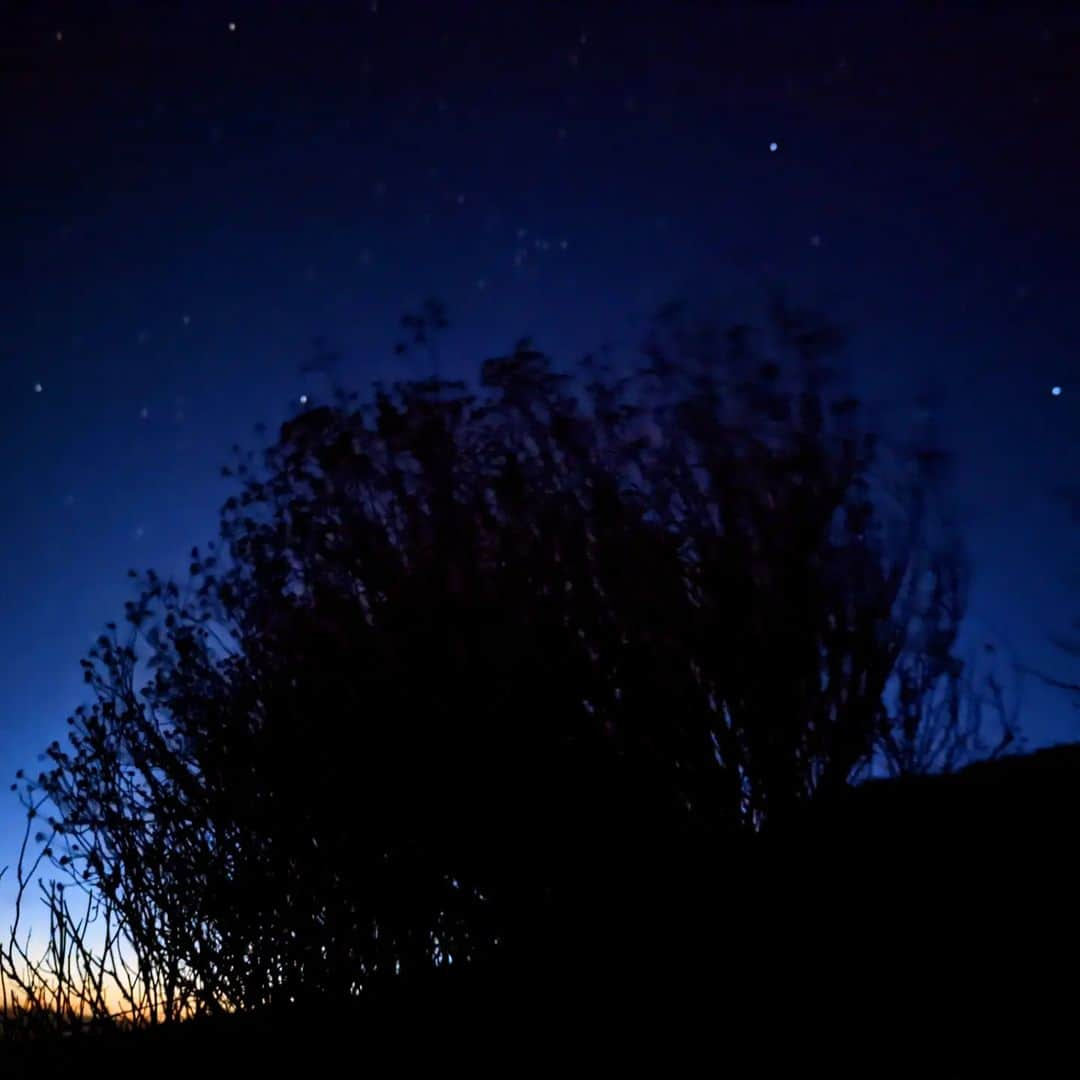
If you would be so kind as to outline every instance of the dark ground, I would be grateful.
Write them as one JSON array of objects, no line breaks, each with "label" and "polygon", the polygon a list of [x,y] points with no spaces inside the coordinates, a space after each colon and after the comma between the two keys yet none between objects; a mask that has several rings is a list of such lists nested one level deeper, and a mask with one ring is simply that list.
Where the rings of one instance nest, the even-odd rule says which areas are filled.
[{"label": "dark ground", "polygon": [[705,1038],[753,1053],[799,1051],[808,1040],[923,1037],[936,1027],[957,1039],[972,1025],[1007,1024],[1045,995],[1067,1005],[1076,946],[1074,867],[1080,799],[1080,745],[1069,745],[972,767],[952,777],[868,784],[813,816],[797,834],[763,843],[729,860],[718,875],[682,872],[674,862],[630,900],[609,896],[553,925],[528,970],[509,962],[500,970],[454,971],[424,984],[382,990],[348,1011],[314,1005],[285,1014],[234,1017],[171,1029],[7,1047],[1,1076],[91,1076],[147,1071],[215,1077],[249,1072],[281,1076],[316,1068],[347,1077],[389,1063],[475,1062],[513,1071],[525,1060],[597,1054],[607,1062]]}]

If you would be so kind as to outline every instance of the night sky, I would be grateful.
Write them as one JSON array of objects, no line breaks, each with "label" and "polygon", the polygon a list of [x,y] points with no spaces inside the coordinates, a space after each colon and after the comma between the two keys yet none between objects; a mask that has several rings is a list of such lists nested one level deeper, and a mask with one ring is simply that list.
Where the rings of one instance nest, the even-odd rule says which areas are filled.
[{"label": "night sky", "polygon": [[[1029,665],[1070,673],[1046,638],[1080,614],[1076,528],[1052,491],[1080,478],[1080,143],[1080,19],[980,5],[961,15],[934,5],[871,4],[873,15],[819,5],[761,4],[732,13],[726,4],[535,2],[94,3],[7,3],[0,18],[0,276],[0,498],[0,766],[31,768],[76,705],[89,700],[77,661],[131,596],[128,567],[185,574],[189,547],[215,536],[231,444],[255,445],[254,423],[277,425],[304,395],[326,396],[326,380],[300,373],[318,335],[343,354],[342,376],[354,387],[420,373],[392,355],[401,313],[434,294],[448,305],[445,373],[467,375],[525,334],[565,364],[605,341],[628,350],[650,312],[670,297],[714,298],[731,321],[759,319],[770,283],[851,328],[850,360],[858,387],[903,424],[918,394],[931,392],[955,466],[959,505],[977,568],[969,640],[995,640]],[[1030,746],[1079,737],[1068,699],[1029,680],[1022,717]],[[16,856],[23,815],[13,794],[0,814],[0,866]]]}]

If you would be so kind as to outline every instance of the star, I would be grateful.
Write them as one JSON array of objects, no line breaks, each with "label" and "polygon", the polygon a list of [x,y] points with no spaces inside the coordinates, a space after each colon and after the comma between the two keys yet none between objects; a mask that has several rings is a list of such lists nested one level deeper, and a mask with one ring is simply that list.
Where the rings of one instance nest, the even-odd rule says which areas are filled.
[{"label": "star", "polygon": [[775,153],[778,149],[778,143],[774,141],[769,143],[769,151]]},{"label": "star", "polygon": [[233,21],[228,22],[228,30],[231,32],[235,32],[237,28],[237,24]]},{"label": "star", "polygon": [[814,234],[810,239],[811,246],[816,247],[820,247],[822,242],[819,234]]},{"label": "star", "polygon": [[299,398],[300,405],[305,405],[309,402],[309,398],[307,394],[301,394]]},{"label": "star", "polygon": [[1057,397],[1061,396],[1063,391],[1061,385],[1056,385],[1051,388],[1051,395]]},{"label": "star", "polygon": [[33,388],[35,393],[43,393],[43,386],[40,382],[36,382]]}]

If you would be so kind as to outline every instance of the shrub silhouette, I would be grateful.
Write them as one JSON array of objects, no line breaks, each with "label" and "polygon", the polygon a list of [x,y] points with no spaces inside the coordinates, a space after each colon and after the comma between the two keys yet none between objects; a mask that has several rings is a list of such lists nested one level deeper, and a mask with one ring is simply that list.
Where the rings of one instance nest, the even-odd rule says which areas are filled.
[{"label": "shrub silhouette", "polygon": [[[744,326],[722,333],[672,307],[660,313],[644,346],[647,366],[627,375],[587,357],[577,382],[526,341],[482,366],[481,393],[439,378],[406,381],[360,405],[346,392],[287,421],[261,461],[238,451],[238,490],[223,506],[219,544],[193,550],[186,588],[148,571],[127,611],[127,640],[112,623],[83,665],[98,700],[71,718],[70,748],[49,747],[50,767],[26,784],[24,800],[51,807],[49,849],[72,883],[51,907],[58,924],[73,920],[69,900],[78,888],[106,921],[105,950],[76,955],[98,989],[88,1007],[101,1012],[106,973],[125,1007],[155,1018],[351,997],[386,983],[504,963],[535,971],[591,950],[653,948],[649,908],[688,921],[691,883],[716,882],[737,893],[735,853],[750,835],[788,830],[810,804],[842,791],[883,753],[900,773],[957,762],[977,745],[954,708],[921,708],[928,695],[963,675],[951,652],[964,601],[964,554],[951,532],[932,529],[940,454],[887,454],[861,426],[858,402],[831,389],[829,361],[843,341],[830,325],[776,302],[769,343]],[[429,352],[446,318],[434,304],[403,324]],[[152,680],[137,686],[138,644],[147,647]],[[889,710],[885,687],[900,674],[900,708]]]}]

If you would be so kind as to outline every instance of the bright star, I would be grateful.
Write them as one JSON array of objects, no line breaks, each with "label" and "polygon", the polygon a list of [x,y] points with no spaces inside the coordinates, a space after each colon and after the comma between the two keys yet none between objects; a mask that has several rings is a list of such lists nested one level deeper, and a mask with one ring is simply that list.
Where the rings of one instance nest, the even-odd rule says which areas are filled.
[{"label": "bright star", "polygon": [[770,142],[769,147],[770,152],[776,152],[778,149],[778,143],[774,141],[775,142]]},{"label": "bright star", "polygon": [[43,390],[43,385],[39,382],[35,383],[33,388],[36,393],[41,393]]},{"label": "bright star", "polygon": [[1062,392],[1062,388],[1060,385],[1056,385],[1051,388],[1051,394],[1056,397],[1061,396]]},{"label": "bright star", "polygon": [[301,405],[306,405],[308,402],[308,395],[302,394],[299,399]]}]

